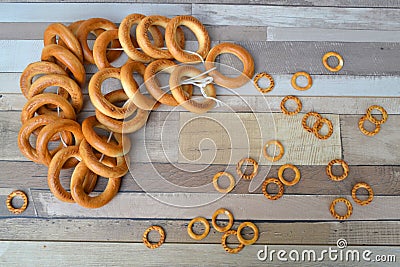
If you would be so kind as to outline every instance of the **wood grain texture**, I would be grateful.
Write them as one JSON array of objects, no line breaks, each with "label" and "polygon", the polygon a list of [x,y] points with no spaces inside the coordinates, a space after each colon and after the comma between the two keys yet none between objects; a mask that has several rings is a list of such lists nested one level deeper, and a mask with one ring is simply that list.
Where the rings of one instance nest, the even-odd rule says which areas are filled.
[{"label": "wood grain texture", "polygon": [[[46,241],[58,241],[103,242],[107,243],[116,242],[141,242],[144,230],[151,225],[161,225],[168,236],[166,243],[176,243],[197,244],[201,243],[214,244],[220,244],[221,234],[211,227],[209,235],[201,241],[194,241],[187,233],[188,220],[146,220],[124,219],[68,219],[46,218],[2,218],[0,222],[0,241],[10,240],[31,241],[41,240]],[[318,245],[335,244],[340,237],[346,239],[349,245],[371,245],[398,246],[400,242],[400,237],[398,232],[399,222],[395,221],[371,221],[321,222],[308,223],[302,222],[269,222],[253,221],[259,229],[259,238],[256,244],[295,245]],[[201,233],[203,229],[202,225],[195,224],[193,228],[195,232]],[[250,231],[246,227],[243,231],[244,236],[251,235]],[[241,222],[236,221],[232,228],[236,230]]]}]

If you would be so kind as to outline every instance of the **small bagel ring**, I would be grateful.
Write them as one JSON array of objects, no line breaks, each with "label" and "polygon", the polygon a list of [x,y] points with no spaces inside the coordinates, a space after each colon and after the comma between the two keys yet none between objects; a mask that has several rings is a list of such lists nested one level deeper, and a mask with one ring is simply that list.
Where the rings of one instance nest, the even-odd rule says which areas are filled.
[{"label": "small bagel ring", "polygon": [[236,230],[229,230],[224,233],[222,237],[221,243],[225,251],[229,252],[227,253],[235,254],[239,252],[243,249],[244,245],[243,243],[239,243],[239,244],[236,248],[232,248],[227,245],[226,242],[229,235],[233,235],[238,236]]},{"label": "small bagel ring", "polygon": [[[348,175],[349,171],[349,167],[347,163],[343,160],[339,159],[335,159],[331,161],[330,161],[327,166],[326,169],[326,174],[329,176],[331,180],[336,181],[340,181],[345,179]],[[341,176],[337,176],[333,175],[332,170],[332,166],[338,163],[342,166],[343,170],[343,174]]]},{"label": "small bagel ring", "polygon": [[[280,107],[283,113],[287,115],[294,115],[300,112],[302,108],[302,103],[299,98],[296,97],[291,95],[287,95],[289,96],[284,97],[281,102]],[[286,107],[285,108],[285,104],[289,99],[294,100],[297,104],[297,109],[294,111],[288,111]]]},{"label": "small bagel ring", "polygon": [[[304,91],[310,89],[312,85],[312,79],[310,75],[306,72],[297,72],[292,76],[291,83],[292,87],[297,90]],[[298,86],[297,82],[297,78],[300,76],[303,76],[307,78],[307,82],[308,82],[306,86],[302,87]]]},{"label": "small bagel ring", "polygon": [[[314,125],[313,126],[313,132],[315,136],[319,139],[324,140],[328,139],[333,133],[333,127],[332,123],[329,119],[325,118],[321,118],[320,120],[316,121]],[[325,135],[321,135],[319,131],[320,131],[323,126],[324,123],[326,123],[328,127],[328,133]]]},{"label": "small bagel ring", "polygon": [[308,132],[313,133],[313,129],[312,128],[308,126],[307,121],[310,116],[316,117],[318,121],[322,119],[322,117],[319,113],[315,112],[310,112],[306,113],[302,119],[302,125],[304,129]]},{"label": "small bagel ring", "polygon": [[364,123],[367,119],[367,116],[365,115],[362,117],[361,117],[358,123],[358,126],[360,130],[364,135],[369,136],[373,136],[377,134],[380,130],[380,124],[373,124],[375,125],[375,129],[373,131],[369,131],[364,128]]},{"label": "small bagel ring", "polygon": [[[255,76],[253,81],[256,88],[256,89],[262,93],[267,93],[273,90],[275,84],[273,79],[272,76],[265,72],[260,72],[262,73],[259,73]],[[266,88],[261,88],[258,82],[261,78],[265,78],[269,79],[269,86]]]},{"label": "small bagel ring", "polygon": [[[281,181],[275,178],[268,178],[263,182],[262,187],[262,191],[264,195],[267,199],[274,200],[276,200],[283,196],[284,191],[284,187]],[[277,194],[275,195],[271,195],[267,190],[267,188],[270,183],[276,184],[279,188],[279,190]]]},{"label": "small bagel ring", "polygon": [[[257,226],[254,223],[250,222],[244,222],[240,224],[237,230],[237,237],[240,243],[244,244],[245,245],[251,245],[255,243],[258,239],[259,235],[259,230]],[[251,239],[246,239],[242,236],[241,232],[244,227],[249,227],[253,230],[254,234],[253,238]]]},{"label": "small bagel ring", "polygon": [[[276,140],[270,140],[264,145],[263,152],[264,157],[268,160],[272,162],[275,162],[279,160],[283,157],[284,153],[284,148],[280,141]],[[279,154],[276,156],[270,156],[267,151],[267,148],[272,144],[276,145],[279,149]]]},{"label": "small bagel ring", "polygon": [[[334,218],[338,219],[339,220],[344,220],[348,219],[351,215],[353,210],[351,203],[345,198],[343,198],[341,197],[336,199],[331,203],[330,208],[330,212]],[[338,202],[343,202],[347,207],[347,213],[344,215],[340,215],[336,212],[335,207]]]},{"label": "small bagel ring", "polygon": [[[226,172],[219,172],[215,174],[213,178],[213,182],[214,188],[218,191],[222,193],[228,193],[233,190],[233,189],[235,185],[235,180],[233,176],[230,173]],[[225,176],[229,178],[230,183],[228,187],[226,188],[221,188],[218,183],[218,178],[222,176]]]},{"label": "small bagel ring", "polygon": [[[229,230],[233,225],[234,219],[232,213],[228,210],[223,208],[219,208],[221,209],[216,210],[212,216],[212,224],[216,231],[221,232],[225,232]],[[227,215],[229,220],[228,224],[224,227],[219,226],[216,221],[217,218],[219,214],[223,214]]]},{"label": "small bagel ring", "polygon": [[[323,64],[327,70],[331,71],[332,72],[337,72],[341,70],[344,64],[343,58],[342,57],[339,53],[335,52],[328,52],[323,56],[322,60]],[[334,67],[331,67],[328,63],[328,59],[329,57],[333,57],[337,58],[338,62],[338,65]]]},{"label": "small bagel ring", "polygon": [[202,60],[196,55],[184,51],[178,43],[176,38],[179,25],[185,26],[193,32],[197,39],[198,43],[198,48],[196,52],[199,55],[204,59],[207,55],[210,49],[211,41],[208,33],[206,29],[203,25],[199,20],[192,16],[186,15],[183,15],[172,18],[168,23],[165,32],[165,42],[168,50],[174,58],[180,62],[193,63],[198,62]]},{"label": "small bagel ring", "polygon": [[254,61],[251,55],[247,50],[240,46],[236,44],[230,43],[222,43],[213,47],[210,51],[207,57],[205,63],[205,67],[207,71],[215,67],[215,61],[218,55],[225,53],[232,54],[236,56],[242,61],[244,68],[242,72],[239,76],[235,77],[228,77],[216,70],[209,72],[209,76],[213,77],[215,83],[223,87],[230,89],[239,88],[245,84],[251,79],[254,74]]},{"label": "small bagel ring", "polygon": [[[146,230],[143,235],[143,242],[148,248],[153,249],[160,247],[164,242],[165,240],[165,233],[163,228],[159,226],[152,226],[147,229]],[[153,230],[158,232],[160,235],[160,240],[156,243],[150,243],[148,239],[148,233]]]},{"label": "small bagel ring", "polygon": [[[372,202],[374,195],[374,193],[371,187],[371,186],[366,183],[362,182],[358,182],[360,183],[355,184],[352,190],[352,197],[355,202],[360,205],[367,205]],[[368,192],[368,199],[364,200],[363,201],[358,198],[356,194],[358,189],[360,189],[361,188],[365,188]]]},{"label": "small bagel ring", "polygon": [[[288,186],[292,186],[298,183],[301,177],[300,170],[295,166],[291,164],[285,164],[280,167],[278,171],[278,177],[279,179],[283,184]],[[291,169],[295,172],[295,178],[291,181],[287,181],[283,176],[284,170],[288,168]]]},{"label": "small bagel ring", "polygon": [[[9,194],[6,200],[6,205],[9,211],[15,214],[20,214],[25,211],[28,205],[28,200],[27,196],[24,192],[20,190],[16,190]],[[19,208],[15,208],[12,204],[12,199],[17,196],[18,196],[22,198],[24,202],[22,206]]]},{"label": "small bagel ring", "polygon": [[[197,217],[193,219],[192,219],[188,225],[187,229],[189,236],[193,239],[197,240],[201,240],[205,238],[209,233],[210,229],[210,225],[208,221],[205,218],[201,217]],[[197,222],[199,222],[203,224],[205,228],[203,233],[201,234],[195,234],[193,231],[192,226]]]},{"label": "small bagel ring", "polygon": [[[236,169],[238,174],[240,178],[245,178],[243,179],[249,180],[256,176],[258,172],[258,162],[251,158],[242,158],[237,164]],[[246,174],[242,172],[241,168],[244,162],[247,162],[253,165],[253,170],[251,174]]]},{"label": "small bagel ring", "polygon": [[[374,124],[378,125],[382,124],[386,122],[388,117],[387,111],[382,107],[377,105],[372,105],[367,109],[366,116],[369,121]],[[370,113],[375,109],[379,110],[382,114],[382,119],[380,120],[378,120]]]}]

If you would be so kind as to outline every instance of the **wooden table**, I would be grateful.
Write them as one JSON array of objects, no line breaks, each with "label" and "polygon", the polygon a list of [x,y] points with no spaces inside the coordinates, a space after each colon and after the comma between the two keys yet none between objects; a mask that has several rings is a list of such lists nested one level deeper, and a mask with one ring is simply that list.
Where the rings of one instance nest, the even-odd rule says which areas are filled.
[{"label": "wooden table", "polygon": [[[223,0],[219,5],[206,1],[170,1],[165,5],[151,0],[146,3],[131,3],[137,1],[123,1],[117,3],[0,3],[0,126],[1,134],[0,215],[0,263],[9,266],[138,265],[170,266],[177,265],[288,265],[276,257],[260,261],[266,244],[269,252],[283,250],[288,253],[293,250],[307,253],[298,266],[321,266],[322,262],[307,260],[309,249],[320,253],[324,249],[371,251],[369,258],[391,261],[400,255],[400,185],[400,127],[400,5],[398,1],[281,1]],[[52,22],[68,23],[92,17],[103,17],[118,23],[129,13],[158,14],[169,16],[192,14],[206,25],[214,45],[223,42],[235,42],[248,49],[255,59],[255,73],[266,71],[274,77],[275,89],[264,96],[249,83],[244,89],[231,91],[218,88],[218,97],[223,105],[199,117],[180,108],[162,107],[151,115],[145,128],[131,135],[133,146],[131,172],[125,176],[117,197],[105,207],[89,211],[74,204],[62,203],[50,193],[47,183],[47,168],[28,161],[19,151],[17,144],[21,110],[26,101],[19,89],[19,77],[27,64],[40,60],[43,30]],[[255,245],[247,246],[237,255],[226,254],[220,243],[222,234],[212,229],[207,237],[200,241],[192,240],[187,233],[187,226],[192,217],[203,216],[210,220],[214,211],[222,207],[231,210],[235,218],[235,230],[242,221],[256,222],[261,235]],[[266,200],[261,191],[261,184],[265,177],[276,177],[279,165],[293,163],[301,170],[301,180],[297,185],[285,188],[285,195],[277,201]],[[390,117],[375,137],[366,137],[358,130],[358,120],[372,104],[382,105]],[[308,111],[315,111],[332,120],[334,132],[331,138],[321,141],[301,128],[301,119]],[[21,215],[12,215],[4,205],[7,195],[15,189],[25,190],[29,198],[29,208]],[[142,234],[150,225],[160,225],[166,230],[166,243],[156,250],[147,249],[142,242]],[[215,190],[211,183],[214,173],[223,170],[231,171],[237,182],[235,189],[225,197]],[[235,168],[236,162],[247,155],[260,162],[259,174],[251,181],[239,180]],[[332,182],[325,173],[326,163],[335,158],[343,158],[350,166],[350,174],[343,182]],[[330,202],[339,196],[348,198],[353,205],[353,213],[349,220],[338,222],[329,213]],[[373,202],[366,206],[357,205],[351,198],[351,189],[356,182],[365,182],[371,185],[375,193]],[[270,139],[279,139],[285,147],[284,157],[272,165],[263,158],[261,151],[263,144]],[[285,95],[297,95],[304,104],[301,113],[291,117],[281,114],[280,103]],[[337,73],[327,72],[320,59],[328,51],[338,51],[344,58],[344,68]],[[305,91],[295,91],[290,84],[291,75],[298,71],[308,71],[313,79],[312,89]],[[381,263],[360,259],[347,261],[348,266],[396,266],[396,263]],[[79,119],[95,114],[85,88],[85,107]],[[219,62],[240,69],[237,59],[224,55],[219,58]],[[347,262],[326,257],[323,266],[338,266]],[[71,172],[65,171],[62,175],[63,184],[67,186]],[[337,249],[338,239],[347,240],[347,248]],[[108,181],[102,178],[95,190],[102,191]],[[187,47],[192,47],[196,40],[189,33]],[[88,77],[97,70],[93,67],[87,67]],[[200,225],[194,231],[201,231]]]}]

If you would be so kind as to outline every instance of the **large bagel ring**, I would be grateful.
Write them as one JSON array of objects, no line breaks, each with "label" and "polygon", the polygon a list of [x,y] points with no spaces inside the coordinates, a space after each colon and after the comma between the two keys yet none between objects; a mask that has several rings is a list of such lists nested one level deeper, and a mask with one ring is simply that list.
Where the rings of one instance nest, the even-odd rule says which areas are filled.
[{"label": "large bagel ring", "polygon": [[218,55],[225,53],[232,54],[236,56],[242,61],[244,68],[242,72],[239,76],[235,77],[228,77],[216,70],[210,71],[209,76],[213,77],[215,83],[225,88],[232,89],[240,87],[247,83],[251,79],[254,74],[254,61],[251,55],[247,50],[240,46],[236,44],[230,43],[222,43],[213,47],[210,51],[207,57],[205,63],[205,67],[207,71],[215,67],[215,61]]},{"label": "large bagel ring", "polygon": [[71,178],[71,194],[75,201],[80,205],[86,208],[98,208],[103,206],[110,202],[113,198],[118,192],[120,187],[121,178],[109,178],[107,185],[104,191],[96,196],[89,196],[83,185],[86,175],[89,173],[95,174],[83,163],[85,162],[80,162],[75,168]]},{"label": "large bagel ring", "polygon": [[214,98],[216,97],[216,91],[214,85],[210,83],[204,89],[204,91],[209,98],[206,98],[199,101],[191,99],[183,89],[181,83],[184,78],[188,78],[197,77],[200,79],[206,77],[204,76],[198,77],[203,72],[198,69],[192,66],[179,66],[174,69],[171,75],[169,81],[169,86],[173,96],[179,105],[183,107],[189,111],[200,114],[208,111],[214,107],[216,103]]},{"label": "large bagel ring", "polygon": [[129,99],[131,99],[136,106],[140,109],[147,110],[153,110],[157,108],[161,103],[157,101],[150,95],[150,97],[144,95],[140,92],[139,87],[132,74],[136,72],[143,77],[144,77],[146,67],[143,63],[132,61],[134,62],[129,62],[122,66],[120,73],[121,83],[125,92]]},{"label": "large bagel ring", "polygon": [[107,68],[97,72],[97,73],[93,75],[89,83],[88,90],[91,102],[99,111],[108,116],[117,119],[123,119],[128,116],[132,115],[136,107],[133,105],[128,105],[128,107],[119,107],[107,101],[101,91],[102,84],[106,79],[110,78],[114,78],[120,80],[120,70],[117,68]]},{"label": "large bagel ring", "polygon": [[130,149],[131,144],[129,138],[122,138],[122,134],[118,133],[114,133],[113,135],[116,140],[118,144],[116,145],[112,143],[104,141],[94,130],[95,127],[108,131],[110,130],[99,122],[97,120],[95,116],[91,116],[87,118],[82,122],[82,131],[85,138],[90,145],[98,151],[110,157],[115,157],[122,156],[128,153]]},{"label": "large bagel ring", "polygon": [[83,55],[82,48],[80,43],[72,31],[66,26],[60,23],[53,23],[48,26],[44,32],[44,46],[46,46],[50,44],[57,44],[56,36],[58,36],[60,41],[61,39],[63,44],[63,45],[71,51],[80,61],[81,62],[83,62]]},{"label": "large bagel ring", "polygon": [[210,49],[210,38],[206,29],[201,22],[192,16],[186,15],[178,16],[171,19],[167,25],[165,32],[165,40],[168,50],[175,59],[181,62],[192,62],[194,63],[202,60],[196,55],[184,51],[178,43],[176,38],[179,25],[185,26],[191,30],[195,35],[198,41],[198,50],[195,52],[205,59]]},{"label": "large bagel ring", "polygon": [[[168,50],[163,50],[153,45],[148,36],[148,31],[151,26],[160,26],[167,29],[167,25],[170,19],[166,17],[156,15],[158,16],[148,16],[142,19],[138,25],[136,29],[136,38],[139,45],[142,50],[149,56],[156,59],[172,59],[173,57]],[[182,29],[178,29],[175,37],[179,43],[180,47],[184,48],[185,41],[184,36]]]},{"label": "large bagel ring", "polygon": [[86,72],[84,66],[74,54],[66,48],[62,46],[54,44],[50,44],[43,48],[41,56],[41,60],[46,61],[53,61],[55,57],[59,61],[67,68],[70,70],[73,76],[78,83],[80,87],[84,87],[86,76]]},{"label": "large bagel ring", "polygon": [[[145,85],[150,94],[158,101],[163,104],[171,106],[175,106],[180,105],[173,96],[173,95],[162,90],[158,84],[156,74],[159,72],[165,72],[171,74],[174,70],[177,65],[172,61],[164,59],[160,59],[153,62],[149,64],[146,68],[144,77]],[[193,85],[183,85],[183,89],[189,94],[189,98],[192,94]]]},{"label": "large bagel ring", "polygon": [[[122,47],[123,47],[124,51],[132,60],[141,62],[146,63],[153,61],[153,58],[138,50],[134,43],[132,43],[132,38],[130,33],[133,25],[137,25],[146,17],[141,14],[132,14],[125,17],[120,24],[118,31],[118,37]],[[155,47],[162,47],[164,44],[164,39],[160,30],[155,26],[149,26],[148,30],[153,38]]]},{"label": "large bagel ring", "polygon": [[[95,114],[96,112],[96,117],[98,121],[110,130],[116,133],[122,133],[126,134],[128,133],[132,133],[138,130],[143,127],[146,123],[149,115],[148,111],[141,109],[136,109],[136,114],[133,118],[129,119],[125,119],[124,121],[118,120],[105,115],[96,109]],[[125,93],[121,88],[120,90],[116,90],[109,93],[104,96],[110,103],[115,103],[128,101],[128,97]],[[131,101],[128,105],[134,105]]]}]

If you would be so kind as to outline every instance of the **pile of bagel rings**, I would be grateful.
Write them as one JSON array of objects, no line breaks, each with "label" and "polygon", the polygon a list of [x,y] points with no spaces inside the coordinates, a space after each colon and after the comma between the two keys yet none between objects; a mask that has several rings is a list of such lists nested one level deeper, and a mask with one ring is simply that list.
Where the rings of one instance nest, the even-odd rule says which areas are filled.
[{"label": "pile of bagel rings", "polygon": [[[171,19],[161,16],[146,16],[139,14],[131,14],[124,18],[119,27],[107,19],[95,18],[75,22],[67,26],[60,23],[49,24],[44,33],[44,45],[40,61],[28,65],[20,77],[20,88],[27,101],[23,108],[21,115],[22,126],[18,136],[18,145],[23,155],[34,162],[48,166],[48,185],[54,196],[64,202],[75,203],[87,208],[98,208],[108,203],[118,192],[122,178],[128,171],[127,153],[130,149],[130,140],[123,135],[133,133],[144,126],[148,118],[150,110],[155,110],[162,104],[173,106],[180,105],[191,112],[200,113],[206,112],[215,106],[216,91],[213,83],[226,88],[237,88],[245,84],[254,75],[254,62],[252,56],[241,46],[231,43],[221,43],[212,48],[210,38],[204,26],[193,16],[178,16]],[[243,71],[241,75],[234,77],[225,76],[213,67],[217,56],[223,53],[235,54],[243,63]],[[76,119],[84,104],[83,90],[86,86],[86,65],[95,64],[99,70],[90,78],[88,89],[90,100],[95,108],[95,115],[88,117],[80,124]],[[203,88],[208,97],[201,100],[191,99],[194,87],[190,84],[181,85],[183,80],[191,77],[202,78],[208,76],[214,80]],[[198,49],[195,53],[184,50],[185,44],[184,33],[180,26],[185,26],[193,32],[198,41]],[[102,84],[108,77],[121,80],[122,88],[103,95]],[[169,84],[171,94],[163,91],[154,75],[160,72],[170,73]],[[60,181],[60,170],[73,168],[69,190],[64,188]],[[108,183],[104,191],[96,196],[89,195],[95,188],[99,176],[108,178]],[[134,73],[142,75],[149,95],[142,94],[134,77]],[[114,67],[110,64],[121,56],[123,50],[128,56],[128,60],[120,67]],[[91,33],[96,37],[92,51],[88,46],[88,37]],[[196,68],[193,64],[203,62],[208,74]],[[136,36],[131,35],[131,28],[136,24]],[[36,147],[31,144],[32,135],[36,136]],[[157,26],[165,28],[164,36]],[[179,66],[176,62],[186,63]]]}]

